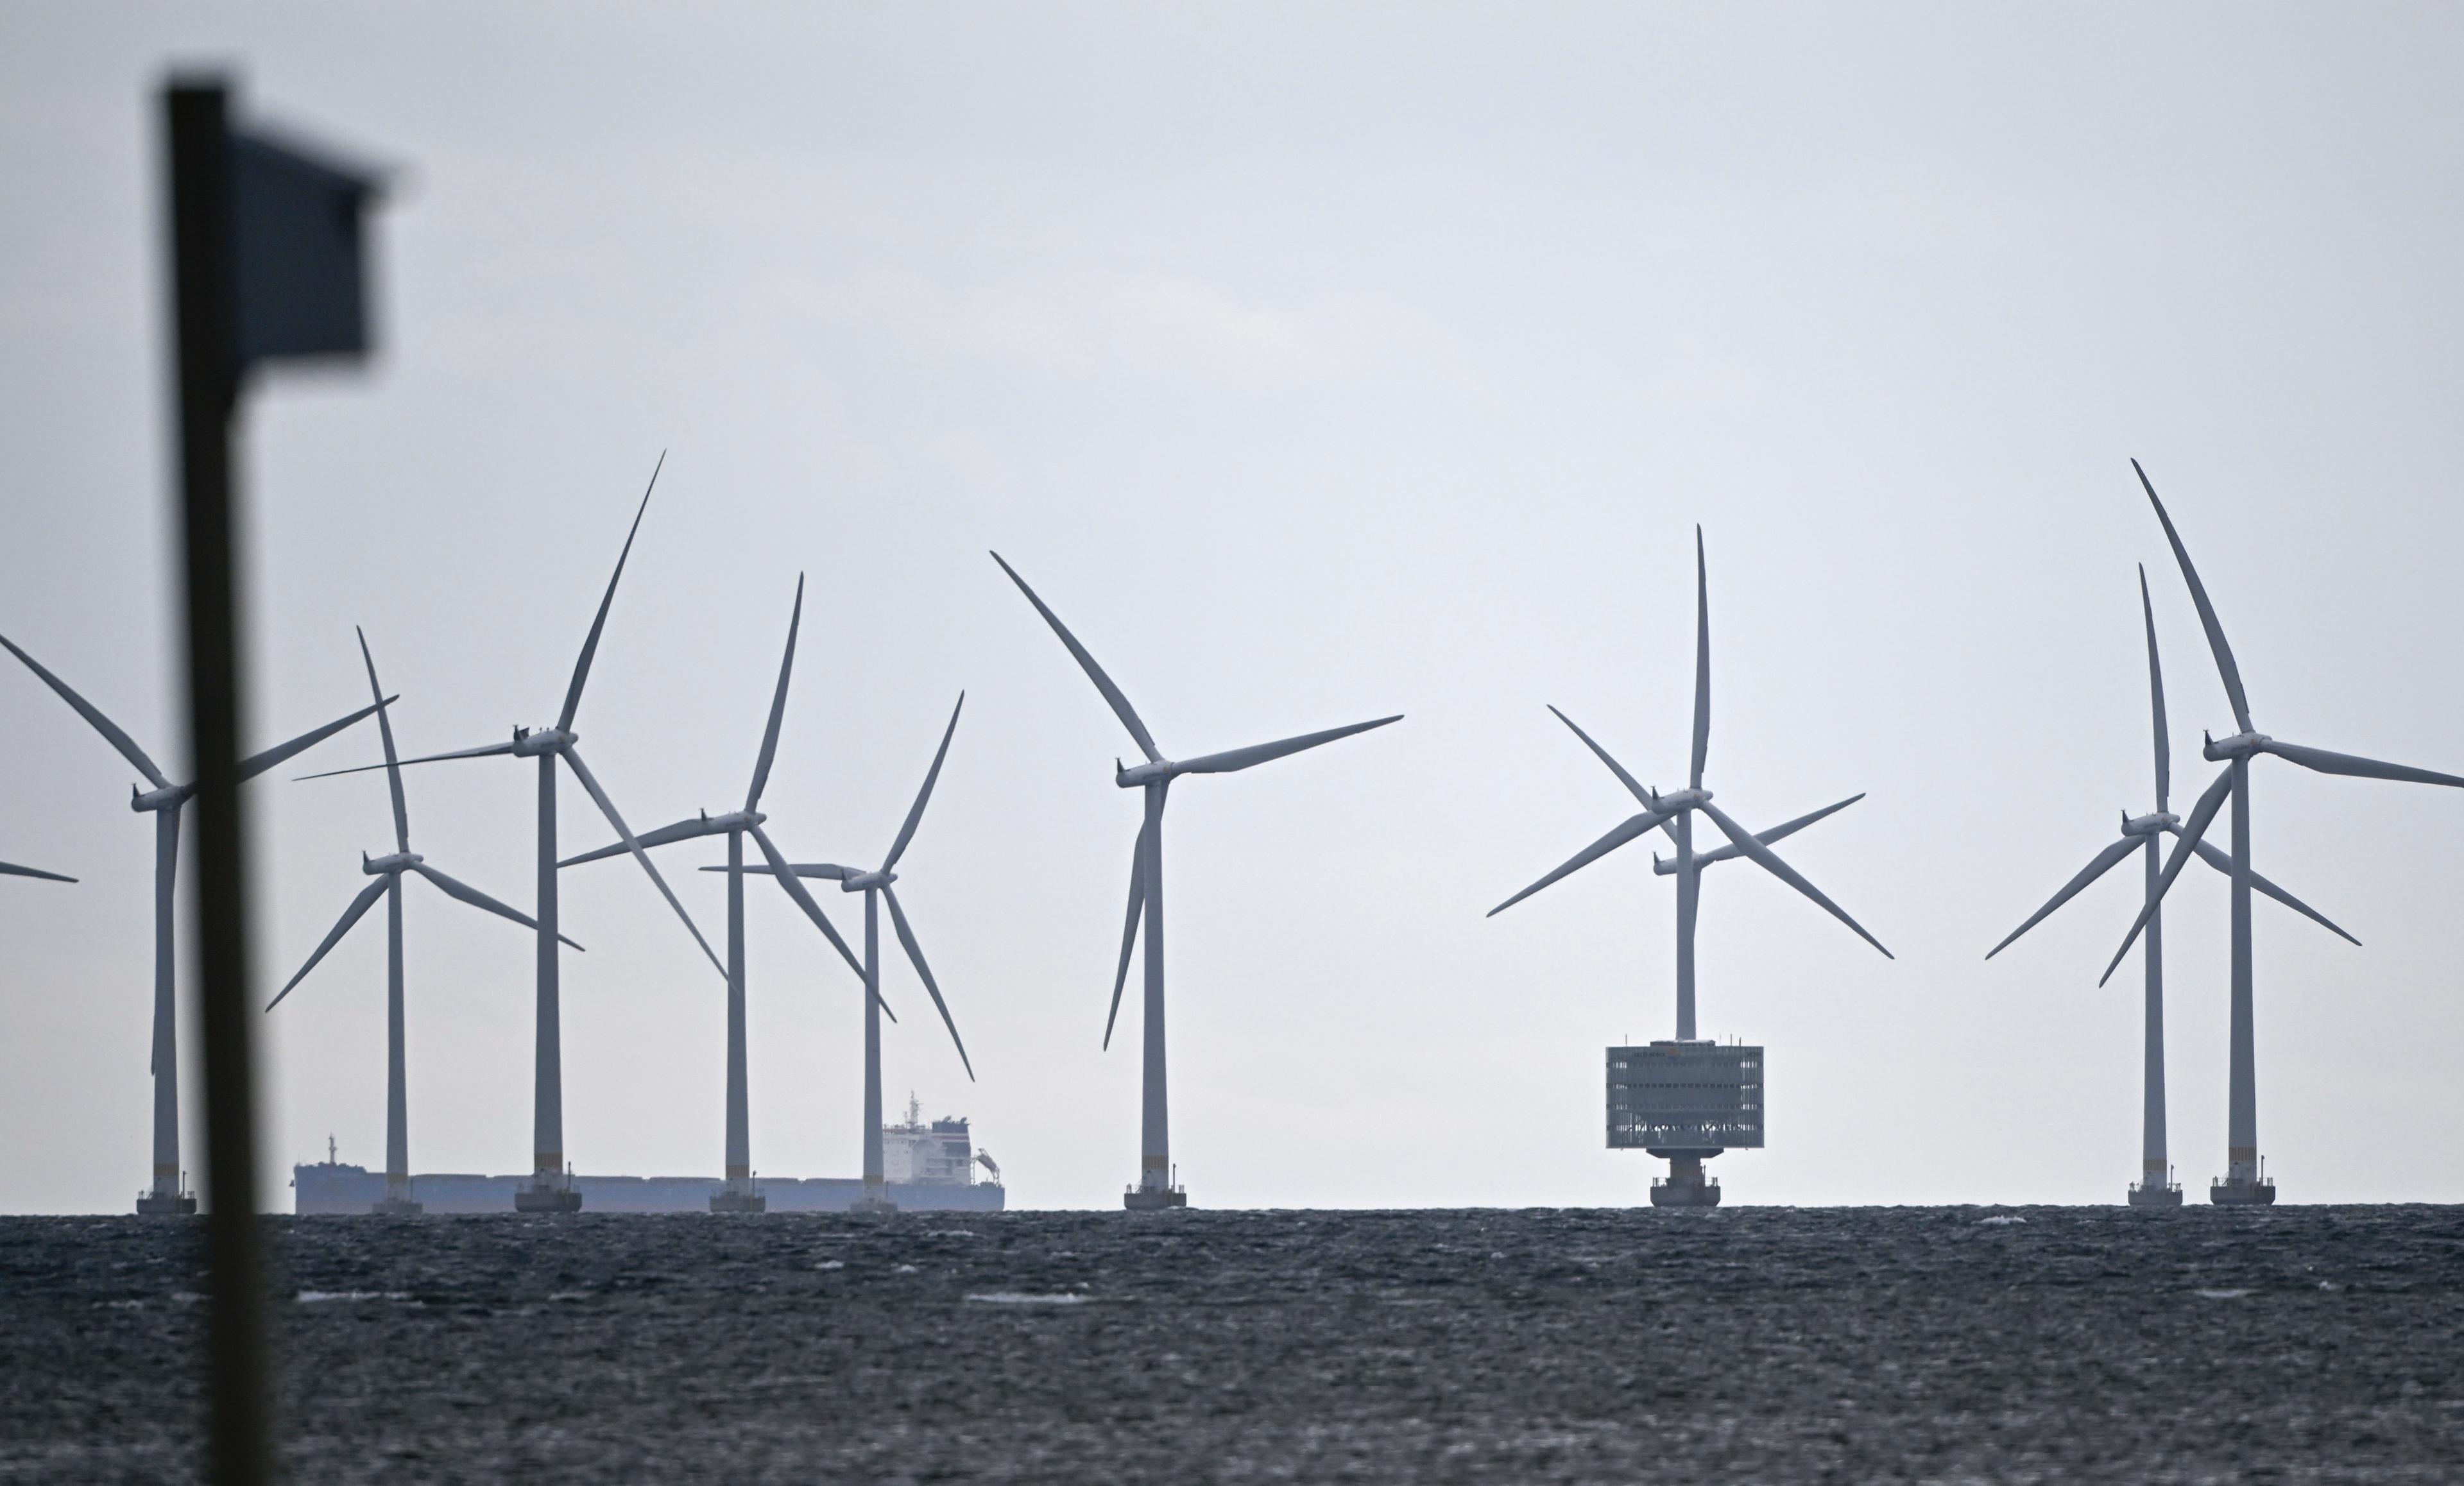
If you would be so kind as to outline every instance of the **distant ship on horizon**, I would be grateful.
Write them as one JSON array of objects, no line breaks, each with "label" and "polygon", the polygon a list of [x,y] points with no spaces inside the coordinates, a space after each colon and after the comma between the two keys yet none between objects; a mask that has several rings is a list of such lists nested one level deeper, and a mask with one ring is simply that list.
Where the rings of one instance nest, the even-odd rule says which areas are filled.
[{"label": "distant ship on horizon", "polygon": [[[920,1103],[912,1093],[904,1123],[883,1125],[884,1163],[890,1200],[907,1212],[999,1212],[1006,1205],[999,1164],[973,1146],[970,1123],[964,1115],[925,1121]],[[575,1175],[570,1178],[586,1213],[709,1213],[711,1194],[726,1185],[718,1176]],[[292,1183],[296,1215],[366,1215],[386,1197],[385,1172],[340,1161],[331,1137],[325,1162],[294,1164]],[[531,1174],[429,1173],[412,1176],[412,1197],[429,1215],[514,1213],[516,1192],[532,1179]],[[847,1212],[864,1196],[864,1181],[859,1177],[756,1178],[770,1212]]]}]

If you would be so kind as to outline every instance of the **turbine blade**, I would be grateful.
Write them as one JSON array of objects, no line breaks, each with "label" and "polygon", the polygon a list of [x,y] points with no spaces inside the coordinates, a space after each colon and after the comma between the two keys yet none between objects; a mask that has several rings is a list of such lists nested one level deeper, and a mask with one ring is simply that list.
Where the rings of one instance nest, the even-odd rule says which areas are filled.
[{"label": "turbine blade", "polygon": [[949,1011],[893,890],[886,885],[881,889],[897,936],[943,1020],[971,1081],[975,1082],[972,1066]]},{"label": "turbine blade", "polygon": [[[706,817],[695,817],[640,834],[634,841],[644,849],[719,833],[721,828],[714,827]],[[632,842],[619,841],[561,861],[558,864],[560,868],[626,854],[631,849]]]},{"label": "turbine blade", "polygon": [[560,750],[563,759],[661,893],[721,976],[727,975],[725,966],[715,953],[694,922],[653,864],[575,748],[569,745]]},{"label": "turbine blade", "polygon": [[2235,662],[2211,603],[2173,523],[2138,461],[2131,463],[2158,515],[2193,599],[2240,732],[2254,732],[2244,690]]},{"label": "turbine blade", "polygon": [[1272,742],[1209,754],[1177,763],[1175,774],[1215,774],[1235,772],[1399,721],[1401,714],[1335,728]]},{"label": "turbine blade", "polygon": [[403,760],[398,763],[381,763],[322,772],[297,777],[295,782],[344,776],[382,768],[388,769],[440,761],[512,754],[516,745],[512,740]]},{"label": "turbine blade", "polygon": [[406,798],[399,772],[399,760],[394,738],[390,729],[389,714],[384,708],[384,696],[363,628],[355,627],[371,688],[371,695],[379,705],[378,716],[399,852],[408,853]]},{"label": "turbine blade", "polygon": [[157,789],[168,788],[169,780],[127,733],[62,681],[4,636],[0,636],[0,644],[22,662],[82,717]]},{"label": "turbine blade", "polygon": [[1985,958],[1989,960],[2139,848],[2141,838],[2124,837],[2107,845],[2043,906],[1990,951]]},{"label": "turbine blade", "polygon": [[1714,805],[1705,802],[1698,806],[1744,854],[1823,907],[1888,958],[1896,958],[1884,947],[1834,902]]},{"label": "turbine blade", "polygon": [[665,450],[662,450],[632,524],[578,660],[560,716],[558,726],[560,731],[569,731],[573,724],[583,689],[625,564],[660,470],[663,467]]},{"label": "turbine blade", "polygon": [[1077,661],[1133,738],[1149,762],[1159,762],[1162,758],[1147,729],[1127,699],[1080,643],[1006,561],[995,551],[992,556],[1043,617]]},{"label": "turbine blade", "polygon": [[[415,863],[410,868],[451,897],[535,930],[538,926],[535,919],[426,863]],[[578,951],[583,951],[583,947],[560,933],[560,941]]]},{"label": "turbine blade", "polygon": [[1142,824],[1135,844],[1121,951],[1102,1046],[1107,1051],[1114,1028],[1134,944],[1140,924],[1144,901],[1144,870],[1147,843],[1147,828]]},{"label": "turbine blade", "polygon": [[[791,863],[787,869],[790,874],[802,878],[844,881],[847,877],[858,874],[852,869],[832,863]],[[699,871],[713,873],[736,872],[744,875],[778,876],[778,870],[765,863],[756,863],[733,869],[723,864],[702,866]]]},{"label": "turbine blade", "polygon": [[[2251,885],[2255,890],[2284,905],[2358,947],[2361,942],[2326,917],[2259,874],[2252,872]],[[2233,863],[2229,855],[2212,844],[2201,841],[2195,844],[2195,851],[2201,860],[2230,879],[2233,872]]]},{"label": "turbine blade", "polygon": [[749,832],[781,887],[824,934],[862,982],[865,976],[863,962],[853,952],[800,880],[796,871],[762,830],[755,825]]},{"label": "turbine blade", "polygon": [[2464,777],[2401,765],[2393,764],[2270,739],[2261,745],[2261,750],[2323,774],[2448,786],[2464,787]]},{"label": "turbine blade", "polygon": [[[1860,794],[1799,817],[1756,834],[1756,840],[1767,845],[1786,838],[1866,798]],[[1742,854],[1733,846],[1724,846],[1697,854],[1695,859],[1698,868],[1736,858]],[[1672,860],[1668,864],[1669,873],[1675,873],[1675,864]]]},{"label": "turbine blade", "polygon": [[2157,813],[2168,812],[2169,781],[2169,738],[2156,634],[2153,626],[2152,610],[2144,565],[2139,566],[2139,579],[2142,593],[2151,687]]},{"label": "turbine blade", "polygon": [[2214,819],[2231,791],[2232,768],[2229,763],[2199,799],[2189,818],[2173,832],[2179,839],[2148,900],[2098,983],[2102,986],[2133,945],[2192,854],[2196,844]]},{"label": "turbine blade", "polygon": [[1707,613],[1707,569],[1704,552],[1702,530],[1697,524],[1698,582],[1698,629],[1697,668],[1691,762],[1691,787],[1700,789],[1706,760],[1710,722],[1710,696],[1708,620]]},{"label": "turbine blade", "polygon": [[269,1013],[304,978],[349,931],[386,890],[392,876],[388,874],[374,879],[356,896],[330,931],[304,964],[268,1005],[266,1009]]},{"label": "turbine blade", "polygon": [[749,813],[757,809],[774,762],[786,702],[801,620],[801,605],[804,583],[803,575],[800,573],[782,659],[761,746],[744,809]]},{"label": "turbine blade", "polygon": [[372,714],[379,713],[399,697],[385,697],[371,705],[241,761],[236,770],[238,779],[253,778]]},{"label": "turbine blade", "polygon": [[1636,798],[1649,810],[1656,807],[1656,798],[1586,732],[1561,710],[1550,704],[1549,709],[1604,763]]},{"label": "turbine blade", "polygon": [[77,879],[39,869],[0,862],[0,875],[18,876],[63,883],[76,883]]},{"label": "turbine blade", "polygon": [[881,868],[885,873],[895,865],[912,840],[942,766],[964,699],[963,690],[954,710],[926,778]]},{"label": "turbine blade", "polygon": [[1661,813],[1644,812],[1630,818],[1585,848],[1560,866],[1490,910],[1486,916],[1492,917],[1559,880],[1656,828],[1669,817]]}]

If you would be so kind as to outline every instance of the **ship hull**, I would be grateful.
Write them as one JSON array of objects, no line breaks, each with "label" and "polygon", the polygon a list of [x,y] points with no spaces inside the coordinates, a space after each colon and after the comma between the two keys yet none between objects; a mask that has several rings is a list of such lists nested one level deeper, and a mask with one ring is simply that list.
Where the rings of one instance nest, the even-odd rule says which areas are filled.
[{"label": "ship hull", "polygon": [[[712,1194],[726,1188],[722,1179],[680,1176],[639,1177],[576,1175],[570,1179],[584,1213],[710,1213]],[[387,1197],[385,1174],[353,1165],[322,1163],[294,1167],[295,1213],[300,1215],[326,1214],[366,1215]],[[531,1176],[440,1173],[413,1176],[412,1195],[429,1215],[513,1213],[517,1192],[532,1181]],[[848,1213],[863,1199],[865,1184],[860,1178],[759,1179],[756,1187],[769,1213]],[[1004,1208],[1005,1189],[998,1183],[936,1184],[891,1182],[887,1196],[902,1212],[999,1212]]]}]

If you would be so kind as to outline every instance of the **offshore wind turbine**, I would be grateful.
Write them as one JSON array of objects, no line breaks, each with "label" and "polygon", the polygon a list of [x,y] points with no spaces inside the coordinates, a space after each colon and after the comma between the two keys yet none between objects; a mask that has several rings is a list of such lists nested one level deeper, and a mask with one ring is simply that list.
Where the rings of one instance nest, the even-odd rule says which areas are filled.
[{"label": "offshore wind turbine", "polygon": [[[2129,1206],[2179,1207],[2183,1191],[2173,1180],[2167,1152],[2164,1028],[2162,918],[2157,906],[2162,837],[2182,835],[2180,818],[2169,813],[2169,741],[2158,648],[2144,566],[2139,569],[2151,689],[2156,801],[2153,813],[2134,818],[2123,810],[2119,840],[2109,844],[2045,905],[1986,954],[1988,961],[2136,850],[2144,855],[2145,906],[2144,1091],[2142,1180],[2128,1189]],[[2351,935],[2265,878],[2251,873],[2251,887],[2291,907],[2358,946]],[[2230,857],[2202,841],[2194,845],[2201,859],[2231,879],[2235,871]]]},{"label": "offshore wind turbine", "polygon": [[774,860],[767,867],[743,868],[734,858],[726,867],[705,867],[705,871],[728,871],[733,891],[746,871],[778,876],[784,886],[798,877],[839,881],[843,892],[864,894],[865,950],[860,971],[866,985],[864,1045],[863,1173],[864,1192],[854,1211],[884,1213],[897,1211],[887,1195],[882,1139],[882,1095],[879,1014],[885,1009],[880,994],[877,899],[887,903],[897,937],[944,1021],[971,1082],[976,1078],[954,1021],[892,887],[899,875],[893,869],[913,839],[946,755],[964,699],[962,691],[921,789],[881,865],[870,870],[829,863],[784,864]]},{"label": "offshore wind turbine", "polygon": [[[395,851],[373,861],[363,851],[362,872],[373,879],[354,899],[310,957],[265,1008],[270,1014],[348,933],[382,895],[387,905],[387,1014],[386,1192],[370,1210],[378,1214],[407,1215],[423,1211],[411,1191],[407,1144],[403,880],[406,873],[417,874],[452,898],[534,929],[535,920],[434,868],[409,845],[405,793],[388,713],[378,712],[394,826]],[[357,632],[373,697],[383,696],[363,632]],[[580,951],[581,946],[566,938],[563,942]]]},{"label": "offshore wind turbine", "polygon": [[[130,809],[155,817],[155,973],[151,1066],[154,1087],[152,1180],[136,1201],[141,1215],[181,1215],[194,1213],[195,1197],[184,1191],[179,1157],[179,1115],[173,929],[176,908],[174,890],[181,812],[197,789],[193,781],[174,785],[128,733],[7,638],[0,635],[0,643],[76,710],[153,786],[143,793],[132,783]],[[239,762],[236,775],[241,781],[258,776],[384,708],[392,698],[380,698],[376,703]]]},{"label": "offshore wind turbine", "polygon": [[1125,769],[1116,758],[1115,786],[1143,791],[1144,812],[1133,863],[1119,967],[1104,1040],[1108,1048],[1133,947],[1144,929],[1144,974],[1141,1164],[1138,1182],[1125,1193],[1125,1207],[1135,1211],[1185,1206],[1185,1191],[1176,1183],[1169,1156],[1165,1055],[1162,820],[1170,783],[1181,775],[1232,773],[1400,720],[1400,714],[1184,760],[1166,759],[1126,697],[1057,617],[996,552],[993,557],[1062,641],[1141,750],[1145,762]]},{"label": "offshore wind turbine", "polygon": [[[750,1154],[746,1005],[746,942],[743,893],[743,843],[748,835],[775,869],[789,865],[762,828],[768,818],[759,807],[777,754],[800,627],[803,579],[800,576],[777,684],[743,808],[715,818],[706,814],[644,833],[636,840],[645,848],[715,835],[727,837],[727,1016],[724,1186],[709,1199],[714,1213],[759,1213],[766,1210],[766,1200],[754,1188]],[[781,879],[787,892],[860,977],[865,969],[809,893],[790,875]],[[566,867],[625,853],[630,843],[621,841],[563,861]]]},{"label": "offshore wind turbine", "polygon": [[[1488,911],[1491,917],[1656,828],[1670,838],[1676,857],[1664,864],[1655,856],[1655,871],[1677,877],[1676,1038],[1667,1059],[1707,1063],[1688,1050],[1697,1039],[1695,938],[1702,870],[1712,863],[1741,857],[1753,862],[1821,907],[1889,959],[1891,952],[1842,909],[1770,849],[1771,844],[1863,798],[1861,794],[1758,834],[1749,832],[1713,803],[1713,793],[1703,786],[1711,727],[1706,562],[1700,525],[1696,529],[1698,581],[1696,676],[1689,787],[1664,796],[1642,784],[1565,713],[1551,708],[1644,808],[1551,872]],[[1701,1163],[1727,1148],[1711,1141],[1683,1140],[1643,1148],[1671,1162],[1670,1177],[1651,1190],[1654,1206],[1717,1206],[1720,1189],[1704,1178]],[[1734,1086],[1753,1088],[1753,1101],[1735,1112],[1750,1114],[1751,1145],[1761,1143],[1759,1050],[1755,1050],[1745,1080]],[[1729,845],[1700,854],[1694,848],[1691,817],[1699,811],[1727,838]],[[1617,1114],[1617,1058],[1612,1053],[1612,1135]],[[1677,1110],[1676,1125],[1699,1125],[1697,1107]],[[1690,1087],[1715,1074],[1706,1066],[1676,1087]]]},{"label": "offshore wind turbine", "polygon": [[[402,766],[457,758],[507,755],[537,761],[537,907],[534,1165],[531,1184],[517,1191],[516,1209],[524,1212],[575,1212],[582,1204],[565,1167],[561,1124],[561,1035],[556,778],[560,762],[574,775],[715,968],[726,972],[689,914],[650,861],[583,758],[574,728],[583,692],[625,564],[665,457],[661,454],[573,670],[556,723],[543,729],[514,728],[510,740],[403,761]],[[307,777],[322,777],[394,766],[379,764]]]},{"label": "offshore wind turbine", "polygon": [[2256,1134],[2251,896],[2257,881],[2251,868],[2249,764],[2255,756],[2270,754],[2321,774],[2464,787],[2464,777],[2284,742],[2255,731],[2237,667],[2212,605],[2172,521],[2136,459],[2131,462],[2163,527],[2200,618],[2239,732],[2220,741],[2203,733],[2203,757],[2227,765],[2196,803],[2148,901],[2103,975],[2107,980],[2143,929],[2152,922],[2163,898],[2230,795],[2233,807],[2231,948],[2231,1007],[2228,1163],[2225,1177],[2211,1186],[2211,1201],[2220,1205],[2270,1204],[2277,1192],[2261,1169]]}]

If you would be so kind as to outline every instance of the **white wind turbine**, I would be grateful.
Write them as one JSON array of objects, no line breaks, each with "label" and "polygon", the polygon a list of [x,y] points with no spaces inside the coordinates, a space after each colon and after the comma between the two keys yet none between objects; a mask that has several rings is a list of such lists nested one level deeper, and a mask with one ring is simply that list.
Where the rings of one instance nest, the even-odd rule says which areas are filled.
[{"label": "white wind turbine", "polygon": [[[411,1191],[407,1140],[403,881],[406,872],[424,878],[448,896],[534,929],[535,920],[429,865],[409,844],[405,793],[388,713],[378,713],[396,842],[394,853],[372,860],[363,851],[363,872],[373,879],[353,900],[324,939],[266,1008],[270,1014],[349,932],[382,895],[387,906],[387,1004],[386,1193],[371,1210],[382,1214],[416,1214],[423,1210]],[[363,632],[357,632],[373,697],[383,696]],[[583,948],[568,938],[562,941],[579,951]]]},{"label": "white wind turbine", "polygon": [[[195,791],[195,783],[173,784],[130,735],[5,636],[0,643],[76,710],[153,786],[142,792],[132,784],[130,809],[156,817],[154,963],[155,967],[151,1071],[154,1085],[152,1181],[136,1201],[140,1214],[175,1215],[194,1213],[195,1198],[184,1191],[179,1155],[179,1114],[173,929],[176,908],[174,892],[181,812]],[[236,776],[243,781],[262,774],[381,709],[392,699],[381,698],[377,703],[239,762]]]},{"label": "white wind turbine", "polygon": [[896,1206],[888,1199],[882,1135],[882,1086],[879,1016],[886,1008],[880,994],[877,899],[887,903],[897,937],[941,1016],[972,1082],[972,1066],[945,1001],[891,885],[899,879],[894,868],[913,838],[946,754],[965,697],[962,691],[919,793],[881,865],[870,870],[829,863],[780,863],[745,868],[733,859],[726,867],[705,867],[704,871],[727,871],[734,885],[747,872],[775,876],[786,886],[798,877],[839,881],[843,892],[864,893],[865,947],[860,972],[867,987],[864,1034],[863,1195],[856,1211],[893,1212]]},{"label": "white wind turbine", "polygon": [[[773,871],[790,866],[763,828],[769,817],[759,808],[777,754],[797,645],[803,581],[801,574],[777,684],[745,802],[741,810],[715,817],[704,814],[641,834],[637,841],[646,848],[715,835],[727,837],[727,1017],[724,1187],[710,1197],[713,1212],[758,1213],[766,1210],[766,1201],[754,1188],[750,1151],[746,989],[747,977],[743,876],[745,869],[743,844],[749,835]],[[866,971],[810,893],[790,874],[781,879],[783,888],[858,975]],[[619,842],[565,860],[566,867],[625,853],[628,844]]]},{"label": "white wind turbine", "polygon": [[[515,727],[511,740],[404,761],[403,765],[507,754],[537,761],[536,1035],[533,1180],[517,1192],[517,1211],[571,1212],[580,1210],[581,1198],[566,1173],[561,1125],[561,1033],[556,780],[560,762],[574,775],[721,975],[726,972],[689,914],[650,861],[583,758],[574,726],[584,685],[626,562],[665,456],[651,477],[576,664],[555,726],[538,729]],[[379,764],[307,777],[323,777],[389,766]]]},{"label": "white wind turbine", "polygon": [[[1890,951],[1835,903],[1771,850],[1769,845],[1863,798],[1857,796],[1758,834],[1749,832],[1712,802],[1713,793],[1703,786],[1710,731],[1710,693],[1706,564],[1700,526],[1697,530],[1698,602],[1697,662],[1689,788],[1665,795],[1646,787],[1560,710],[1551,708],[1644,808],[1541,879],[1489,910],[1490,917],[1653,830],[1664,832],[1675,845],[1675,861],[1663,863],[1655,856],[1655,871],[1677,877],[1676,993],[1676,1040],[1682,1044],[1696,1041],[1695,945],[1701,870],[1717,862],[1741,857],[1750,860],[1816,904],[1890,959]],[[1713,1147],[1655,1149],[1672,1162],[1669,1182],[1654,1191],[1654,1205],[1682,1206],[1716,1205],[1718,1187],[1704,1180],[1701,1161],[1721,1152]],[[1699,855],[1694,849],[1690,816],[1701,812],[1728,839],[1729,844]]]},{"label": "white wind turbine", "polygon": [[1170,784],[1181,776],[1236,772],[1400,720],[1400,714],[1184,760],[1166,759],[1125,695],[1056,616],[996,552],[992,556],[1065,645],[1145,755],[1141,765],[1123,767],[1116,758],[1115,786],[1143,791],[1144,811],[1132,875],[1120,960],[1105,1040],[1107,1048],[1132,950],[1144,927],[1144,976],[1141,1159],[1138,1182],[1125,1193],[1125,1207],[1134,1210],[1185,1206],[1185,1192],[1175,1183],[1169,1154],[1165,1048],[1162,821]]},{"label": "white wind turbine", "polygon": [[[2123,811],[2119,836],[2039,909],[1986,954],[1988,961],[2133,852],[2145,855],[2145,903],[2149,909],[2145,955],[2143,1149],[2143,1180],[2129,1189],[2126,1201],[2132,1206],[2175,1207],[2182,1202],[2181,1189],[2171,1179],[2167,1147],[2164,1026],[2162,919],[2156,908],[2162,838],[2182,835],[2180,818],[2169,813],[2169,740],[2156,637],[2143,565],[2140,576],[2151,688],[2156,802],[2153,814],[2133,818]],[[2251,887],[2291,907],[2358,946],[2351,935],[2265,878],[2251,873]],[[2235,872],[2230,857],[2201,841],[2194,845],[2200,859],[2230,878]]]},{"label": "white wind turbine", "polygon": [[2226,764],[2181,827],[2179,840],[2146,904],[2100,982],[2108,979],[2141,931],[2153,922],[2162,900],[2229,797],[2233,805],[2229,1107],[2228,1166],[2224,1178],[2211,1186],[2211,1201],[2222,1205],[2271,1204],[2277,1191],[2261,1171],[2256,1135],[2251,895],[2259,881],[2251,869],[2250,761],[2270,754],[2319,773],[2464,788],[2464,777],[2279,741],[2255,730],[2237,666],[2206,590],[2170,518],[2136,460],[2132,465],[2159,518],[2193,601],[2239,732],[2224,740],[2203,735],[2203,757]]}]

